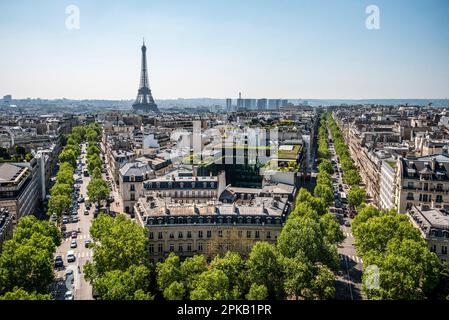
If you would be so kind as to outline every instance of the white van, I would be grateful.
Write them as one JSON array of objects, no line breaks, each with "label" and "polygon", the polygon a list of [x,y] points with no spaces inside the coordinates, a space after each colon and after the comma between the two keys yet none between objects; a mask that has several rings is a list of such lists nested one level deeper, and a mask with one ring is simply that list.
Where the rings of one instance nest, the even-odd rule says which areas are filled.
[{"label": "white van", "polygon": [[74,251],[73,250],[69,250],[67,253],[67,262],[73,262],[77,259],[76,258],[74,254]]}]

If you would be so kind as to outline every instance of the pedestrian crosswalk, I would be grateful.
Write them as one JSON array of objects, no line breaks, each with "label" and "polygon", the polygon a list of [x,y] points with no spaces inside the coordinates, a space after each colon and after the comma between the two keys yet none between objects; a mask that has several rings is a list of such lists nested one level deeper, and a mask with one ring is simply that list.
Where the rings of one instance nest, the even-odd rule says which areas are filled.
[{"label": "pedestrian crosswalk", "polygon": [[352,233],[344,232],[345,237],[354,238]]},{"label": "pedestrian crosswalk", "polygon": [[340,260],[345,261],[343,260],[353,261],[357,263],[359,263],[363,264],[363,259],[357,256],[353,255],[346,255],[340,254],[339,257],[340,255]]},{"label": "pedestrian crosswalk", "polygon": [[84,252],[79,252],[75,253],[76,258],[89,258],[93,256],[93,251],[82,251]]},{"label": "pedestrian crosswalk", "polygon": [[72,240],[83,240],[88,239],[91,237],[88,235],[77,235],[79,236],[75,239],[73,239],[70,237],[66,238],[65,241],[66,242],[68,242]]}]

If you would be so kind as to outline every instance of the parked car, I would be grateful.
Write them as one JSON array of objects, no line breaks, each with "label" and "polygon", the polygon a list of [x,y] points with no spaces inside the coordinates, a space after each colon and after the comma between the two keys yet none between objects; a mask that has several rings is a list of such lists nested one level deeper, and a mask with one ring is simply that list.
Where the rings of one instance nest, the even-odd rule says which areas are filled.
[{"label": "parked car", "polygon": [[67,260],[70,264],[70,262],[75,262],[76,258],[74,252],[75,251],[69,250],[67,253]]},{"label": "parked car", "polygon": [[80,196],[77,201],[79,203],[83,203],[85,200],[83,196]]},{"label": "parked car", "polygon": [[64,299],[67,300],[74,300],[74,297],[72,291],[66,291],[65,296],[64,294]]},{"label": "parked car", "polygon": [[89,210],[85,209],[87,210],[84,210],[84,215],[89,215]]},{"label": "parked car", "polygon": [[89,248],[90,243],[91,245],[91,241],[92,240],[89,239],[85,240],[85,248]]},{"label": "parked car", "polygon": [[350,221],[345,221],[344,225],[347,227],[350,227],[351,225]]},{"label": "parked car", "polygon": [[54,262],[55,269],[56,268],[62,268],[64,266],[62,256],[56,256]]},{"label": "parked car", "polygon": [[68,269],[65,274],[65,278],[66,280],[71,277],[73,276],[73,271],[72,269]]},{"label": "parked car", "polygon": [[78,235],[76,231],[72,231],[71,233],[71,237],[72,239],[76,239]]},{"label": "parked car", "polygon": [[70,248],[77,248],[77,244],[76,240],[72,240],[70,246]]},{"label": "parked car", "polygon": [[71,220],[73,223],[77,223],[79,220],[78,216],[75,216],[71,218]]},{"label": "parked car", "polygon": [[63,217],[62,223],[65,224],[69,223],[69,221],[68,217]]}]

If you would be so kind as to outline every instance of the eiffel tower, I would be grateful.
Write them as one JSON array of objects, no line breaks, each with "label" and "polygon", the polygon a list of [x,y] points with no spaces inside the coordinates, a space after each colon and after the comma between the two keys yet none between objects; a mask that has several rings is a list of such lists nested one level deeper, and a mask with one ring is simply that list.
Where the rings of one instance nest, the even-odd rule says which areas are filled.
[{"label": "eiffel tower", "polygon": [[158,108],[152,96],[151,91],[149,84],[146,54],[146,48],[144,40],[141,50],[142,50],[141,71],[140,84],[136,100],[132,106],[135,111],[139,111],[145,113],[153,112],[155,113],[159,113]]}]

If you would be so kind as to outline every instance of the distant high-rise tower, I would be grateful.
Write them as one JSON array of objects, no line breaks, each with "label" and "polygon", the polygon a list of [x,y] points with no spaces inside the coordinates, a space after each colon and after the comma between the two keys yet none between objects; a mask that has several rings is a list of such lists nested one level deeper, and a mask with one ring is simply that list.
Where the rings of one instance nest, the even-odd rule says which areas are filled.
[{"label": "distant high-rise tower", "polygon": [[241,92],[239,92],[239,98],[237,100],[237,109],[245,107],[244,106]]},{"label": "distant high-rise tower", "polygon": [[227,98],[226,101],[226,111],[228,112],[232,112],[232,100],[231,98]]},{"label": "distant high-rise tower", "polygon": [[146,48],[144,41],[141,50],[142,50],[141,71],[140,84],[136,101],[132,106],[135,111],[141,111],[146,113],[151,112],[159,113],[158,107],[154,101],[149,84],[146,54]]}]

